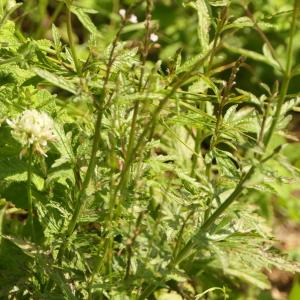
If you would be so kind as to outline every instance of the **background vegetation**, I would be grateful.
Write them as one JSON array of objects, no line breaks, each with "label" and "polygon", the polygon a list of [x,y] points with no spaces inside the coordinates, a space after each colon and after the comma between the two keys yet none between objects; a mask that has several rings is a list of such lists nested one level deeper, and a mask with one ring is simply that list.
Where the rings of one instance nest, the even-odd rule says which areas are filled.
[{"label": "background vegetation", "polygon": [[300,22],[300,1],[261,0],[193,0],[189,1],[161,0],[83,0],[79,1],[29,0],[24,1],[0,0],[0,284],[1,299],[222,299],[300,299],[300,286],[296,275],[299,270],[300,176],[299,132]]}]

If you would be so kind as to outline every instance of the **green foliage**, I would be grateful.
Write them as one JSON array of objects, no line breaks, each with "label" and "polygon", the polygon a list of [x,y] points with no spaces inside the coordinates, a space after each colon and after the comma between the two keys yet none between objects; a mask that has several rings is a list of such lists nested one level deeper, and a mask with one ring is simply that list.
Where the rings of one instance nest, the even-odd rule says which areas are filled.
[{"label": "green foliage", "polygon": [[[291,112],[299,111],[300,95],[293,83],[297,78],[299,42],[297,28],[299,0],[289,3],[281,11],[272,0],[263,4],[258,0],[245,2],[216,0],[212,1],[197,0],[180,3],[169,1],[103,1],[100,8],[99,1],[75,1],[24,1],[22,6],[13,1],[0,1],[0,283],[0,299],[211,299],[262,299],[271,287],[267,273],[275,268],[294,273],[299,272],[300,265],[278,249],[264,208],[270,209],[270,200],[276,196],[281,210],[293,220],[300,221],[296,199],[287,200],[300,184],[299,155],[295,154],[298,144],[289,144],[283,151],[281,147],[291,139],[288,129],[292,121]],[[55,139],[49,139],[49,132],[39,135],[46,128],[24,122],[24,128],[15,128],[13,121],[22,113],[32,109],[47,113],[53,120],[52,129]],[[13,137],[16,130],[25,130],[28,143],[24,145]],[[297,299],[299,287],[296,279],[289,299]],[[37,144],[45,150],[44,156],[32,150]]]}]

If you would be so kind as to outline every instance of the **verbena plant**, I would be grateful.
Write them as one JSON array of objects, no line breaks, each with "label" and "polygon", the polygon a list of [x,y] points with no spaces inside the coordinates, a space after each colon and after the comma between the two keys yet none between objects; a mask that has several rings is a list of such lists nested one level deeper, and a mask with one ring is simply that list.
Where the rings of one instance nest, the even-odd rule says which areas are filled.
[{"label": "verbena plant", "polygon": [[[13,1],[1,1],[0,42],[0,122],[0,187],[1,195],[0,228],[0,294],[3,299],[154,299],[240,299],[249,295],[258,300],[261,291],[270,287],[265,273],[275,267],[294,272],[299,270],[298,264],[287,261],[275,247],[271,230],[259,212],[259,206],[251,200],[255,191],[273,192],[270,181],[286,182],[276,169],[279,165],[292,177],[299,177],[299,171],[288,162],[276,140],[278,134],[283,135],[290,121],[289,110],[299,110],[300,97],[288,93],[290,80],[300,72],[294,60],[294,45],[300,1],[295,0],[293,9],[284,12],[289,24],[284,60],[279,57],[262,28],[269,24],[256,21],[247,2],[195,0],[184,3],[186,9],[196,16],[199,43],[193,57],[180,48],[168,62],[155,60],[153,52],[160,44],[159,22],[152,18],[155,1],[128,1],[126,7],[115,7],[111,17],[112,25],[106,33],[94,23],[89,14],[95,11],[82,7],[82,3],[70,0],[58,2],[48,27],[53,26],[49,39],[25,37],[17,22],[9,20],[23,7]],[[247,72],[256,61],[264,62],[277,73],[272,86],[249,82],[249,90],[263,89],[264,93],[256,94],[239,87],[239,72]],[[250,28],[258,32],[264,44],[263,54],[228,44],[243,28]],[[88,40],[79,46],[73,26],[75,18],[89,34]],[[65,18],[66,35],[62,39],[61,32],[54,24],[59,15]],[[132,42],[127,35],[135,29],[139,38]],[[226,50],[238,55],[230,61],[226,61]],[[34,34],[38,37],[43,36],[47,30],[39,28]],[[235,8],[242,13],[233,18]],[[47,7],[47,1],[40,1],[41,7]]]}]

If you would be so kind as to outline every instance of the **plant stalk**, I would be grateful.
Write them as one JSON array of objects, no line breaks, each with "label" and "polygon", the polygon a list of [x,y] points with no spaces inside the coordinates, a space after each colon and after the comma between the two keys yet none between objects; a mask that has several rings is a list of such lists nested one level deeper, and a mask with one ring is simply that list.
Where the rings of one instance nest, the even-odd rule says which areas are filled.
[{"label": "plant stalk", "polygon": [[103,110],[99,109],[95,125],[95,130],[93,143],[92,147],[91,156],[86,174],[85,178],[82,185],[82,189],[80,190],[72,217],[67,229],[66,238],[66,242],[62,244],[57,257],[58,262],[61,263],[64,253],[67,246],[67,242],[69,238],[72,234],[75,228],[81,213],[83,207],[85,202],[85,193],[87,189],[93,174],[95,168],[96,162],[96,156],[99,145],[101,138],[100,131],[102,120],[103,114]]},{"label": "plant stalk", "polygon": [[33,209],[32,190],[32,174],[33,154],[33,149],[32,145],[30,145],[29,150],[28,162],[27,177],[27,188],[28,208],[28,220],[30,225],[31,231],[31,236],[33,241],[35,241],[35,234],[33,220]]},{"label": "plant stalk", "polygon": [[294,37],[296,29],[298,13],[300,5],[300,0],[295,0],[294,5],[292,21],[289,37],[288,47],[287,52],[287,58],[286,67],[281,88],[278,101],[273,119],[269,130],[264,140],[265,147],[267,148],[268,145],[273,135],[280,116],[281,110],[283,104],[288,91],[290,79],[291,79],[292,63],[293,47]]},{"label": "plant stalk", "polygon": [[81,69],[77,55],[75,44],[73,36],[72,21],[72,16],[71,12],[70,7],[71,4],[66,4],[66,9],[67,9],[66,13],[67,17],[67,31],[69,43],[72,55],[76,69],[77,72],[80,76],[81,72]]}]

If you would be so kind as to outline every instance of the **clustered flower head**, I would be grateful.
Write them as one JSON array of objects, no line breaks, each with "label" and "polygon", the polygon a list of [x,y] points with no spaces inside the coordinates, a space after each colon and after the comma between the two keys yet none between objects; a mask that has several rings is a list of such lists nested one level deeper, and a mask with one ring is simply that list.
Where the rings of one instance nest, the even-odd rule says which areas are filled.
[{"label": "clustered flower head", "polygon": [[32,147],[33,152],[46,156],[47,149],[48,143],[56,140],[54,133],[54,123],[52,119],[47,113],[38,111],[34,109],[32,110],[26,110],[21,114],[13,120],[6,119],[8,124],[13,130],[12,135],[22,144],[23,148],[20,154],[21,157],[26,154],[29,148]]}]

